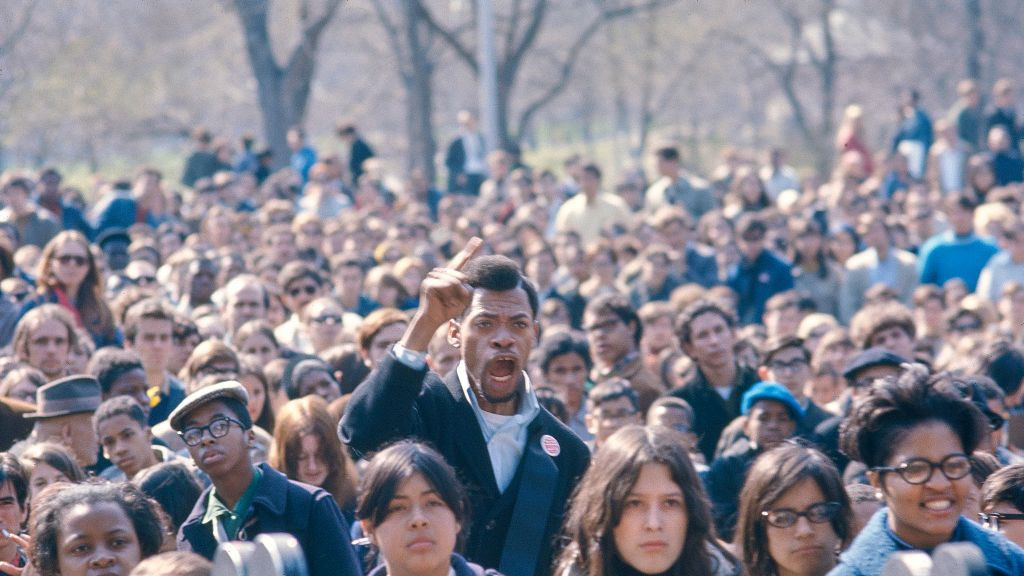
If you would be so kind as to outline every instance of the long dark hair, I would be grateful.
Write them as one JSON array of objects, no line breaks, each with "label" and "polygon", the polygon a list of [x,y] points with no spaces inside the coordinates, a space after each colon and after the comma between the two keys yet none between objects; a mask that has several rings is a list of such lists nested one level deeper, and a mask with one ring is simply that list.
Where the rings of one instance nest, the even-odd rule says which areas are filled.
[{"label": "long dark hair", "polygon": [[355,500],[356,468],[347,455],[336,433],[337,423],[329,413],[327,404],[319,395],[309,395],[286,403],[276,417],[273,442],[269,456],[269,463],[292,479],[297,479],[302,437],[306,435],[314,435],[318,440],[320,455],[328,469],[328,473],[321,487],[331,493],[342,510],[351,506]]},{"label": "long dark hair", "polygon": [[[817,272],[817,276],[822,279],[826,279],[829,275],[828,260],[826,253],[825,239],[823,231],[818,223],[811,219],[796,219],[790,225],[790,235],[793,240],[792,258],[794,267],[799,266],[803,266],[808,258],[813,258],[818,268]],[[805,235],[817,235],[820,239],[819,247],[816,254],[806,257],[795,247],[797,238]]]},{"label": "long dark hair", "polygon": [[48,290],[58,288],[63,289],[51,272],[58,247],[69,242],[77,243],[83,247],[86,254],[88,270],[77,295],[68,294],[81,318],[82,324],[90,333],[110,340],[114,338],[115,327],[113,315],[104,298],[104,281],[101,273],[97,267],[89,242],[84,235],[75,230],[66,230],[59,233],[45,245],[41,255],[37,279],[37,291],[42,295]]},{"label": "long dark hair", "polygon": [[840,503],[841,510],[830,522],[844,549],[852,538],[852,511],[850,502],[838,471],[829,459],[819,451],[793,442],[786,442],[760,456],[750,468],[740,497],[736,541],[744,566],[749,574],[772,576],[778,574],[774,560],[770,557],[767,530],[761,512],[769,509],[790,490],[806,479],[812,479],[821,491],[826,501]]},{"label": "long dark hair", "polygon": [[377,527],[386,520],[389,514],[389,506],[402,482],[417,474],[422,475],[452,512],[459,523],[464,525],[469,513],[468,502],[465,492],[453,469],[438,452],[424,444],[412,441],[400,441],[377,453],[370,462],[360,482],[356,518],[360,520],[368,520],[372,526]]},{"label": "long dark hair", "polygon": [[663,464],[669,469],[671,477],[683,493],[687,518],[686,537],[682,551],[667,573],[673,576],[709,576],[715,573],[716,564],[711,550],[715,547],[721,557],[732,559],[716,542],[710,505],[693,465],[685,449],[686,441],[680,433],[667,428],[629,425],[614,433],[596,454],[594,460],[575,491],[564,527],[567,544],[558,558],[556,573],[570,571],[585,576],[617,576],[612,558],[617,554],[614,544],[613,530],[622,517],[626,499],[636,482],[644,465]]}]

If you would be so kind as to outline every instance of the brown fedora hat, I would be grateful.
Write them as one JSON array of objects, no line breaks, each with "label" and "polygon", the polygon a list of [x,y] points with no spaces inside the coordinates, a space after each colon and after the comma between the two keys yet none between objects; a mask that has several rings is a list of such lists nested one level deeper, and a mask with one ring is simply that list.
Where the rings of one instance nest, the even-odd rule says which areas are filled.
[{"label": "brown fedora hat", "polygon": [[94,413],[102,401],[101,387],[94,377],[86,375],[73,375],[54,381],[39,388],[36,393],[36,399],[37,411],[25,414],[24,419],[44,419],[80,413]]}]

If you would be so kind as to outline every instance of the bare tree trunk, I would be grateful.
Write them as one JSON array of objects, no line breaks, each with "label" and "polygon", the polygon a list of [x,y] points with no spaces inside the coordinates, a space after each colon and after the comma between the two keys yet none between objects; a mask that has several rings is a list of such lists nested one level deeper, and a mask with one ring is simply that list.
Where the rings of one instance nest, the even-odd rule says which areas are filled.
[{"label": "bare tree trunk", "polygon": [[966,18],[966,25],[968,32],[968,40],[966,62],[966,76],[980,83],[982,77],[982,68],[981,57],[984,50],[985,42],[980,0],[965,0]]},{"label": "bare tree trunk", "polygon": [[814,61],[818,71],[821,84],[821,121],[818,140],[816,147],[816,170],[819,175],[824,175],[828,174],[833,161],[834,147],[830,145],[835,122],[836,78],[837,55],[830,18],[834,8],[834,0],[823,0],[821,5],[820,24],[823,35],[823,54]]},{"label": "bare tree trunk", "polygon": [[[774,54],[769,54],[761,44],[731,31],[722,31],[723,35],[744,48],[773,74],[791,110],[793,121],[806,149],[814,155],[817,174],[823,177],[828,175],[832,156],[832,147],[829,143],[834,122],[836,68],[838,59],[830,19],[834,6],[834,0],[819,0],[820,9],[818,16],[823,35],[822,53],[818,54],[805,38],[805,22],[802,15],[780,1],[776,0],[776,7],[790,32],[790,45],[785,60],[779,61]],[[801,58],[805,53],[808,57],[820,83],[821,118],[816,125],[808,109],[800,98],[799,71],[802,64]]]},{"label": "bare tree trunk", "polygon": [[658,38],[657,15],[653,11],[648,13],[645,49],[642,65],[641,99],[638,123],[639,127],[635,148],[635,155],[636,159],[642,159],[646,152],[651,129],[654,123],[654,97],[655,59],[658,47]]},{"label": "bare tree trunk", "polygon": [[434,182],[436,175],[436,168],[434,160],[437,150],[432,114],[433,110],[433,83],[434,62],[428,57],[427,46],[423,39],[424,25],[421,15],[414,3],[406,2],[403,6],[406,19],[406,36],[412,61],[411,81],[408,86],[408,120],[410,141],[409,152],[409,169],[421,168],[430,182]]},{"label": "bare tree trunk", "polygon": [[[549,6],[549,0],[534,0],[530,7],[521,10],[521,2],[512,3],[513,7],[503,44],[504,48],[497,63],[499,143],[503,147],[519,142],[523,134],[527,132],[536,114],[566,90],[570,85],[579,57],[598,31],[605,25],[613,20],[627,17],[644,10],[652,10],[677,1],[673,0],[638,0],[634,3],[608,9],[598,2],[600,13],[592,18],[581,30],[564,52],[565,56],[556,65],[557,69],[549,86],[534,92],[536,96],[531,100],[525,100],[519,107],[521,111],[513,126],[510,104],[519,74],[542,29]],[[412,0],[423,13],[426,22],[453,50],[475,76],[479,77],[480,67],[474,52],[461,38],[458,31],[444,27],[437,21],[422,0]]]},{"label": "bare tree trunk", "polygon": [[264,135],[274,156],[274,166],[281,167],[288,163],[287,130],[294,125],[301,125],[304,119],[316,66],[317,48],[321,34],[336,12],[341,0],[329,0],[322,15],[315,18],[310,17],[308,5],[304,2],[300,5],[301,37],[298,46],[294,49],[285,66],[281,66],[274,57],[268,26],[269,0],[235,0],[234,5],[243,29],[246,47],[252,69],[258,85],[257,91],[264,127]]}]

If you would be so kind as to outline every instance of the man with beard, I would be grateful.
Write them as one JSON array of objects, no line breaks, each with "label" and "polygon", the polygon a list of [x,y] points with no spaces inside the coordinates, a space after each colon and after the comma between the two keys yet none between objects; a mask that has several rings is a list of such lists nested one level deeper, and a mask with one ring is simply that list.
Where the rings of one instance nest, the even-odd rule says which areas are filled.
[{"label": "man with beard", "polygon": [[[496,255],[470,261],[483,242],[476,237],[444,268],[435,268],[421,284],[419,308],[402,337],[369,377],[356,389],[339,426],[339,437],[359,454],[375,451],[392,441],[412,436],[428,441],[442,453],[466,485],[473,514],[465,549],[468,560],[513,576],[525,576],[549,571],[566,503],[589,461],[588,449],[578,437],[539,405],[530,380],[524,370],[538,334],[536,291],[511,260]],[[427,369],[425,356],[434,331],[447,322],[449,341],[462,352],[459,365],[443,379]]]}]

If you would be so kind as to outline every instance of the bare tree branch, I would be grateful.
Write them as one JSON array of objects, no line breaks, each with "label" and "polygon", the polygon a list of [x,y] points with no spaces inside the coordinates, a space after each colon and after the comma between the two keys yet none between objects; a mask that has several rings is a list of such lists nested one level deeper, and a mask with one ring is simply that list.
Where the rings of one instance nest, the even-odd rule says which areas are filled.
[{"label": "bare tree branch", "polygon": [[520,12],[522,7],[522,0],[513,0],[508,31],[505,37],[505,44],[503,52],[499,59],[506,58],[513,53],[516,38],[518,34]]},{"label": "bare tree branch", "polygon": [[643,4],[622,6],[618,8],[606,10],[592,20],[571,45],[553,84],[538,97],[525,106],[517,124],[516,134],[521,135],[527,129],[536,113],[567,89],[580,54],[600,28],[609,21],[633,14],[639,11],[656,9],[674,2],[676,0],[651,0]]},{"label": "bare tree branch", "polygon": [[404,81],[409,82],[412,74],[407,65],[408,60],[406,51],[396,24],[391,19],[380,0],[371,0],[379,20],[389,39],[389,44],[394,51],[399,68],[400,73]]},{"label": "bare tree branch", "polygon": [[6,55],[27,32],[32,19],[33,13],[38,4],[38,0],[33,0],[25,9],[20,20],[9,35],[0,44],[0,55]]},{"label": "bare tree branch", "polygon": [[453,33],[439,24],[427,7],[423,4],[422,0],[408,0],[414,3],[420,13],[423,20],[433,32],[440,36],[456,53],[461,60],[470,68],[474,75],[479,74],[479,68],[475,56],[471,50]]},{"label": "bare tree branch", "polygon": [[[319,18],[315,19],[306,26],[303,32],[304,38],[310,40],[315,45],[324,29],[333,19],[340,5],[342,0],[328,0],[324,11]],[[308,18],[308,13],[301,21],[306,22]]]},{"label": "bare tree branch", "polygon": [[526,51],[532,46],[536,39],[547,11],[548,4],[547,0],[537,0],[532,11],[533,16],[524,34],[522,39],[512,52],[508,54],[506,61],[509,67],[508,73],[515,74],[521,64]]}]

